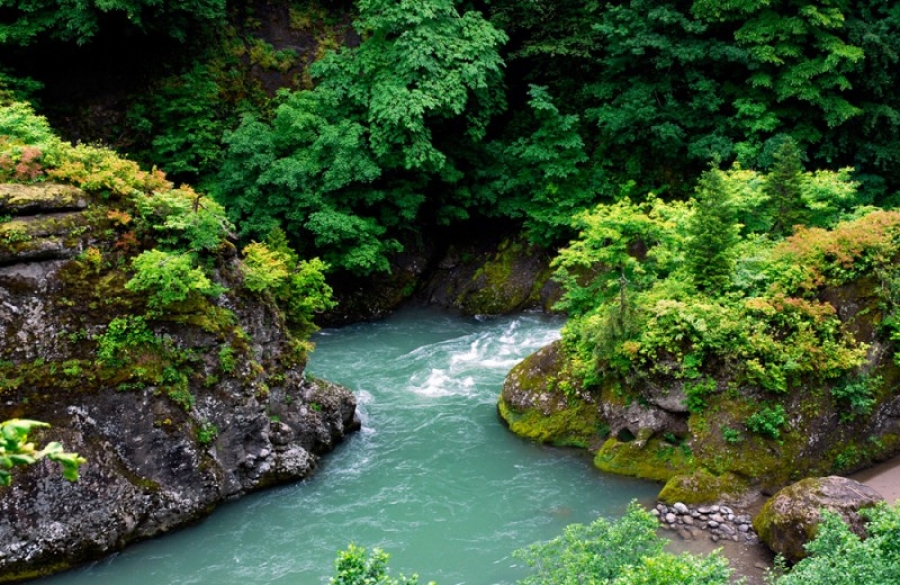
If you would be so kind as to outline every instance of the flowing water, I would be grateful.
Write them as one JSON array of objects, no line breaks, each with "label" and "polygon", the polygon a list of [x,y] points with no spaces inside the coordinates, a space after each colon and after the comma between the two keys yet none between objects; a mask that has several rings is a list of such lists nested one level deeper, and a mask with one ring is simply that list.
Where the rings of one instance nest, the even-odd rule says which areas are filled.
[{"label": "flowing water", "polygon": [[305,481],[252,495],[221,507],[197,526],[133,546],[102,561],[40,582],[47,584],[207,584],[214,585],[281,584],[315,585],[327,583],[336,553],[350,543],[369,548],[377,546],[390,552],[392,573],[420,573],[423,583],[433,579],[441,585],[512,584],[528,572],[511,554],[514,549],[556,536],[566,524],[621,515],[632,498],[649,504],[659,488],[656,484],[601,474],[583,453],[532,444],[509,433],[496,416],[496,401],[505,375],[517,362],[558,337],[560,320],[536,314],[484,319],[467,319],[428,309],[409,308],[384,321],[319,332],[308,369],[312,374],[346,385],[357,393],[363,428],[324,459],[317,474]]}]

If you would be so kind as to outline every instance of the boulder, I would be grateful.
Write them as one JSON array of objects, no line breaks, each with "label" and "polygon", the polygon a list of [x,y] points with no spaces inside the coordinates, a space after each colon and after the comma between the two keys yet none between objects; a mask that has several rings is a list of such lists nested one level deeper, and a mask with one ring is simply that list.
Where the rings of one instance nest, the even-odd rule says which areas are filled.
[{"label": "boulder", "polygon": [[768,500],[760,513],[754,520],[753,525],[760,538],[775,552],[785,557],[792,564],[807,556],[805,544],[815,538],[820,520],[820,512],[824,509],[840,514],[856,535],[865,536],[864,523],[857,512],[883,501],[883,497],[873,489],[856,481],[837,476],[819,478],[807,478],[781,490]]}]

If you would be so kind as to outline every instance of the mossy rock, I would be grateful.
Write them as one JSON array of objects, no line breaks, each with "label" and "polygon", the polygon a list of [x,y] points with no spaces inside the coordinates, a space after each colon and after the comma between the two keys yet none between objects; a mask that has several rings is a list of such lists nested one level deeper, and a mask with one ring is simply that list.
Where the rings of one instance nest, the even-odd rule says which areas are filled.
[{"label": "mossy rock", "polygon": [[658,481],[667,481],[675,476],[693,470],[696,466],[693,456],[685,444],[676,445],[658,437],[644,439],[640,437],[630,441],[622,441],[612,436],[603,445],[594,458],[594,465],[602,471]]},{"label": "mossy rock", "polygon": [[768,500],[753,522],[753,526],[760,538],[775,552],[785,557],[789,562],[794,563],[808,556],[805,545],[816,537],[823,509],[839,514],[855,533],[861,537],[865,535],[864,524],[858,513],[861,509],[874,506],[878,503],[884,501],[883,497],[870,487],[850,479],[835,476],[820,478],[807,478],[781,490]]},{"label": "mossy rock", "polygon": [[602,418],[596,408],[579,401],[572,406],[557,410],[548,415],[532,410],[521,413],[514,412],[502,398],[498,403],[498,411],[501,417],[507,424],[512,432],[521,437],[539,442],[560,446],[587,448],[599,444],[608,434],[608,426]]},{"label": "mossy rock", "polygon": [[677,475],[670,478],[658,495],[658,499],[663,503],[672,504],[676,502],[682,502],[686,504],[700,504],[715,503],[723,501],[737,501],[750,489],[747,481],[732,473],[727,473],[717,476],[705,469],[701,469],[690,475]]}]

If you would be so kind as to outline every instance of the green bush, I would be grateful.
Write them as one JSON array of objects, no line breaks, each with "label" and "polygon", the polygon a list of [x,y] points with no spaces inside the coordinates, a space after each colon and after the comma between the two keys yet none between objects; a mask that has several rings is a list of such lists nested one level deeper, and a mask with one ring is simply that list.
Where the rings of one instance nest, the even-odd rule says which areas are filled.
[{"label": "green bush", "polygon": [[[402,575],[396,578],[389,576],[387,565],[390,556],[380,549],[376,548],[369,555],[365,549],[351,544],[347,550],[340,552],[335,562],[335,575],[328,581],[332,585],[418,585],[418,576],[406,577]],[[430,585],[435,585],[432,581]]]},{"label": "green bush", "polygon": [[152,311],[160,311],[174,304],[186,301],[193,292],[214,297],[220,295],[225,289],[209,280],[201,269],[196,267],[193,255],[185,253],[177,254],[154,249],[142,253],[131,261],[136,274],[125,285],[128,290],[146,294],[148,308]]},{"label": "green bush", "polygon": [[883,503],[874,508],[861,510],[860,515],[869,519],[866,528],[867,537],[863,539],[853,533],[840,516],[827,510],[823,512],[816,538],[806,545],[810,556],[798,562],[786,575],[770,575],[769,585],[828,585],[893,584],[900,583],[900,508],[896,504],[892,506]]},{"label": "green bush", "polygon": [[779,439],[781,432],[781,428],[786,424],[787,420],[786,412],[784,408],[780,403],[774,406],[764,406],[756,412],[749,416],[746,422],[748,430],[761,436],[772,439]]},{"label": "green bush", "polygon": [[696,585],[725,585],[729,583],[731,571],[727,562],[718,551],[709,556],[673,555],[662,551],[666,541],[657,535],[660,521],[633,501],[622,518],[614,521],[599,518],[589,525],[573,524],[566,527],[561,535],[547,542],[537,543],[515,552],[514,556],[523,560],[536,572],[520,581],[518,585],[552,585],[589,583],[593,585],[666,585],[674,583]]}]

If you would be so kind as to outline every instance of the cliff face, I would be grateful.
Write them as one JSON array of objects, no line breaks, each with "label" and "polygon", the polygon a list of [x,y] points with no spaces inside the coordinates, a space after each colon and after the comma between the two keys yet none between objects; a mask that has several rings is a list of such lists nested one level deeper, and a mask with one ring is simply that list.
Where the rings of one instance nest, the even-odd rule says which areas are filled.
[{"label": "cliff face", "polygon": [[[51,573],[200,519],[222,501],[279,482],[304,478],[314,471],[318,459],[359,426],[350,391],[304,375],[306,343],[289,335],[281,312],[266,295],[253,294],[244,287],[240,259],[226,238],[197,256],[198,265],[216,288],[213,295],[193,292],[162,310],[148,310],[153,290],[136,292],[127,288],[134,256],[154,244],[153,226],[135,227],[139,213],[134,202],[155,192],[118,196],[53,182],[0,185],[0,419],[29,418],[49,422],[53,427],[34,435],[36,443],[58,440],[87,459],[78,482],[69,483],[47,462],[13,471],[13,486],[0,490],[0,583]],[[212,204],[197,196],[197,205]]]}]

